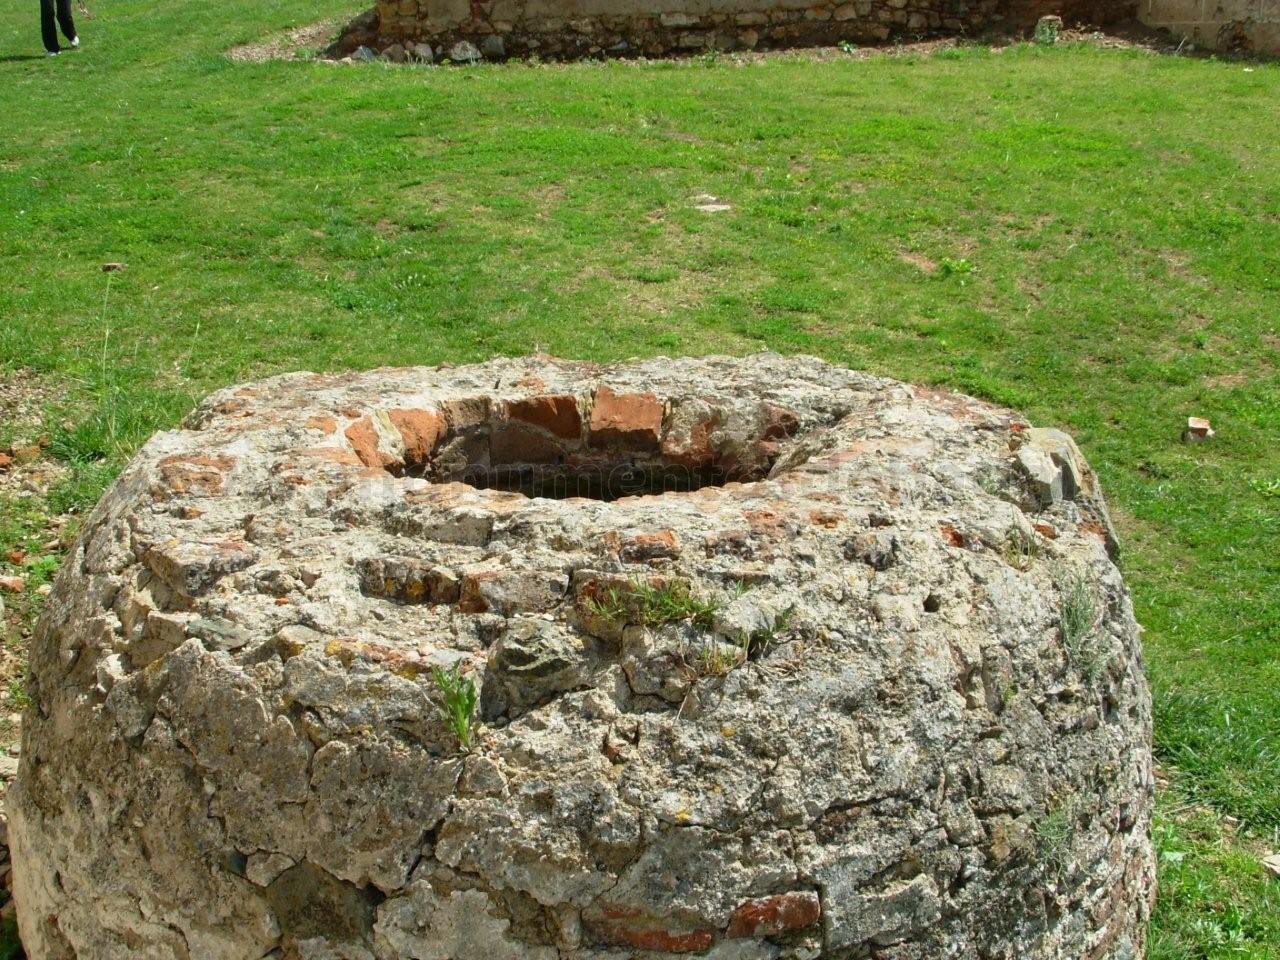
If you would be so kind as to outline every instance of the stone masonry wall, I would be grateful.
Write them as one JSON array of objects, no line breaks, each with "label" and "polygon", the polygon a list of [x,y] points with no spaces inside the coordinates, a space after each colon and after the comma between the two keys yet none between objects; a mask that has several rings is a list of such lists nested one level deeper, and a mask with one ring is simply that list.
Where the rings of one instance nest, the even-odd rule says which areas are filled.
[{"label": "stone masonry wall", "polygon": [[723,50],[830,45],[843,41],[866,43],[941,34],[970,34],[1031,22],[1045,12],[1096,23],[1132,16],[1133,4],[1109,0],[792,0],[378,0],[375,45],[424,43],[434,44],[442,56],[458,41],[470,41],[491,57],[535,55],[553,58],[654,55],[714,49]]},{"label": "stone masonry wall", "polygon": [[1280,55],[1280,0],[1142,0],[1139,10],[1140,19],[1148,25],[1167,29],[1190,40],[1199,46],[1216,50]]}]

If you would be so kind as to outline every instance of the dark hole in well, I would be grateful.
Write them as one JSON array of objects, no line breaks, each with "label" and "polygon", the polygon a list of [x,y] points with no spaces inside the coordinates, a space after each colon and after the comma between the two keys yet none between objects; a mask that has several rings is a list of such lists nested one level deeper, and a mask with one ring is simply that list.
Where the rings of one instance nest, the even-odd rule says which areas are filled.
[{"label": "dark hole in well", "polygon": [[[458,401],[447,415],[449,430],[428,450],[406,451],[404,463],[386,469],[396,475],[422,478],[435,483],[461,482],[479,489],[517,493],[528,497],[556,499],[585,498],[610,502],[621,498],[689,492],[733,482],[753,482],[767,478],[786,441],[800,425],[795,416],[786,411],[788,420],[771,407],[771,417],[762,417],[756,434],[715,442],[695,455],[704,461],[695,467],[665,456],[659,435],[628,437],[624,431],[592,432],[587,415],[579,413],[580,432],[574,434],[571,417],[558,407],[555,422],[526,422],[501,413],[491,402]],[[463,422],[477,408],[488,414],[470,422]]]},{"label": "dark hole in well", "polygon": [[687,492],[710,486],[720,486],[732,479],[742,479],[713,468],[694,469],[673,464],[614,462],[586,465],[542,464],[504,464],[484,468],[468,467],[461,480],[479,489],[499,490],[548,499],[590,498],[608,502],[627,497]]}]

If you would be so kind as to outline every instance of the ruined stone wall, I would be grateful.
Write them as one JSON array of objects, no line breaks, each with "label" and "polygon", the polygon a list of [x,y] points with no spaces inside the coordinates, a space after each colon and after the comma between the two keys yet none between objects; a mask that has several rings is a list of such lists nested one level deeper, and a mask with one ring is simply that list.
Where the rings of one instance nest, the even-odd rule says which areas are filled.
[{"label": "ruined stone wall", "polygon": [[1217,50],[1280,55],[1280,0],[1142,0],[1138,15],[1148,25],[1167,29],[1202,47]]},{"label": "ruined stone wall", "polygon": [[760,46],[801,46],[845,40],[868,42],[899,35],[980,30],[994,17],[999,0],[719,0],[453,0],[379,0],[380,35],[387,39],[437,41],[446,46],[460,39],[474,40],[494,34],[503,37],[507,55],[579,56],[606,53],[616,55],[658,55],[674,51],[750,49]]},{"label": "ruined stone wall", "polygon": [[843,41],[864,43],[941,34],[971,34],[1028,23],[1044,13],[1060,13],[1070,19],[1104,22],[1133,15],[1133,4],[1111,0],[906,0],[378,0],[376,35],[381,44],[426,42],[436,46],[442,57],[459,40],[474,43],[490,57],[534,55],[552,57],[663,55],[667,53],[837,44]]}]

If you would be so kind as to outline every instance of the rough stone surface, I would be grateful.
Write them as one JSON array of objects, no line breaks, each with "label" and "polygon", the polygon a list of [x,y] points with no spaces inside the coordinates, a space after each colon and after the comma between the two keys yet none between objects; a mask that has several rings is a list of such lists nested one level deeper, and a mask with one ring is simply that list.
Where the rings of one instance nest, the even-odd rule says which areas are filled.
[{"label": "rough stone surface", "polygon": [[[1129,596],[1109,553],[1105,509],[1094,478],[1070,439],[974,399],[873,378],[808,359],[761,355],[599,367],[538,357],[467,367],[285,376],[213,394],[179,430],[154,436],[86,521],[38,626],[19,774],[7,802],[21,934],[32,960],[625,960],[697,955],[724,960],[1120,959],[1140,956],[1153,886],[1149,701]],[[457,668],[481,687],[472,749],[465,753],[442,719],[431,667]],[[1063,609],[1084,582],[1096,615],[1084,635],[1063,638]],[[1055,497],[1024,466],[1029,448],[1058,472]]]}]

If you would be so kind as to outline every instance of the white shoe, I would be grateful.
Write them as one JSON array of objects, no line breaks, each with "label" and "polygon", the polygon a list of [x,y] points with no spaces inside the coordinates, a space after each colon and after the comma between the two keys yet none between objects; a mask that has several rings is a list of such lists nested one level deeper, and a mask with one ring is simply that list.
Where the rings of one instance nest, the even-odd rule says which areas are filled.
[{"label": "white shoe", "polygon": [[59,55],[59,51],[46,51],[46,57],[55,57]]},{"label": "white shoe", "polygon": [[70,46],[73,48],[78,48],[80,45],[80,39],[78,36],[70,41]]}]

